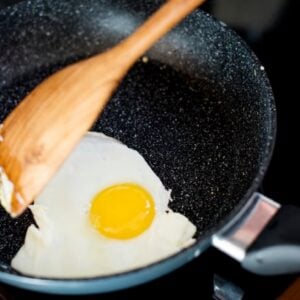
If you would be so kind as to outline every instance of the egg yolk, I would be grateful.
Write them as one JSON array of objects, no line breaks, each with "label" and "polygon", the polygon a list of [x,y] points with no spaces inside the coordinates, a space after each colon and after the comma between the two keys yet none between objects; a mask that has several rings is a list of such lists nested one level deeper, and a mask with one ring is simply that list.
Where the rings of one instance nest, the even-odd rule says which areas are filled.
[{"label": "egg yolk", "polygon": [[121,239],[128,239],[136,237],[145,231],[152,223],[155,213],[155,207],[154,202],[150,194],[142,187],[136,184],[127,183],[111,186],[101,191],[93,198],[89,213],[90,222],[101,234],[108,238]]}]

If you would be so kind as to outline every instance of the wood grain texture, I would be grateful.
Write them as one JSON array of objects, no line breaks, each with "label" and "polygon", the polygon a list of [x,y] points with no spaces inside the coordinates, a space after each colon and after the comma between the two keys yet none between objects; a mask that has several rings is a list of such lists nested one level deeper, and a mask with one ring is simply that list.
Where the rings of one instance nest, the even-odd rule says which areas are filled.
[{"label": "wood grain texture", "polygon": [[128,70],[140,56],[152,46],[155,42],[205,0],[170,0],[153,15],[134,33],[117,46],[104,53],[71,65],[51,76],[34,89],[6,119],[1,130],[3,140],[0,144],[0,163],[8,177],[14,183],[15,191],[13,196],[11,214],[15,216],[21,214],[40,192],[84,134],[92,125]]}]

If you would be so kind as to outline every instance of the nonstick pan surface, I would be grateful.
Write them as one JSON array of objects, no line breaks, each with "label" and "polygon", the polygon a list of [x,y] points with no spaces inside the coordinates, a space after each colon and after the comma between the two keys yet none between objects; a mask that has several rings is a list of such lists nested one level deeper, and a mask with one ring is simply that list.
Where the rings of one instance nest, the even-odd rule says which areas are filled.
[{"label": "nonstick pan surface", "polygon": [[[211,234],[221,227],[238,211],[257,188],[266,168],[272,151],[275,127],[275,110],[271,88],[264,71],[257,59],[241,39],[227,27],[199,10],[190,16],[157,44],[131,70],[93,128],[117,139],[140,152],[167,188],[173,190],[171,208],[184,214],[197,226],[196,244],[171,258],[144,268],[120,275],[95,278],[87,280],[47,280],[22,276],[10,268],[10,261],[23,243],[26,230],[32,219],[29,211],[17,219],[12,220],[4,211],[0,210],[0,277],[3,281],[16,285],[38,290],[61,293],[88,293],[112,290],[136,284],[164,274],[190,260],[209,246]],[[95,1],[59,0],[39,1],[25,1],[0,12],[0,118],[1,122],[23,97],[48,75],[68,64],[111,47],[133,31],[141,22],[163,3],[163,1],[115,1],[103,0]]]}]

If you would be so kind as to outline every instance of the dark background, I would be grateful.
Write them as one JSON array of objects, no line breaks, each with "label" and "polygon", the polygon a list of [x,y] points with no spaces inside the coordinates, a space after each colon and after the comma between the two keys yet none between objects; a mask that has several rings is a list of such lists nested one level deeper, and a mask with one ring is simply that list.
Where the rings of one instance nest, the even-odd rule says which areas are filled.
[{"label": "dark background", "polygon": [[[299,155],[297,114],[298,116],[297,104],[298,92],[296,80],[299,60],[296,54],[299,36],[298,13],[296,6],[296,0],[214,0],[207,1],[203,8],[236,30],[247,42],[259,58],[267,71],[273,88],[277,106],[278,128],[276,145],[272,161],[261,189],[266,195],[282,203],[298,203],[297,171],[299,167]],[[191,298],[191,294],[198,299],[213,299],[214,282],[220,277],[225,281],[217,281],[220,291],[215,294],[215,298],[221,293],[225,294],[222,299],[239,299],[238,296],[243,294],[245,299],[274,299],[284,291],[296,277],[296,275],[269,277],[261,277],[242,270],[238,264],[214,249],[210,249],[205,254],[186,266],[162,278],[136,288],[100,296],[83,297],[86,299],[139,299],[143,296],[152,297],[163,297],[163,295],[185,293],[187,298]],[[54,297],[31,293],[0,284],[0,299],[21,299],[27,297],[31,299],[54,299]],[[0,9],[19,1],[0,0]]]}]

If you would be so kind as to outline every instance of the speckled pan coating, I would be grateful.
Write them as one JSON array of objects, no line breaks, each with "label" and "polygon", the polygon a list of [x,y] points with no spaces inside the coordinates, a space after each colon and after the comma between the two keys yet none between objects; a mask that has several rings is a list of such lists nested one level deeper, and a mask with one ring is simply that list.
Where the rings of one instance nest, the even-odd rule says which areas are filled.
[{"label": "speckled pan coating", "polygon": [[[272,93],[264,71],[255,57],[240,39],[223,25],[199,11],[194,13],[183,23],[157,44],[147,55],[150,59],[147,63],[140,61],[132,69],[95,125],[94,130],[101,131],[120,140],[129,146],[139,151],[168,188],[173,189],[171,207],[183,213],[198,227],[197,236],[200,244],[204,233],[217,226],[245,199],[244,195],[252,189],[263,173],[272,148],[274,132],[274,106]],[[0,121],[4,119],[20,100],[46,76],[71,62],[102,51],[114,45],[141,23],[143,19],[158,7],[163,1],[55,0],[47,1],[38,0],[25,2],[0,12]],[[22,243],[26,229],[31,220],[29,213],[12,221],[1,209],[0,214],[0,259],[3,270]]]}]

